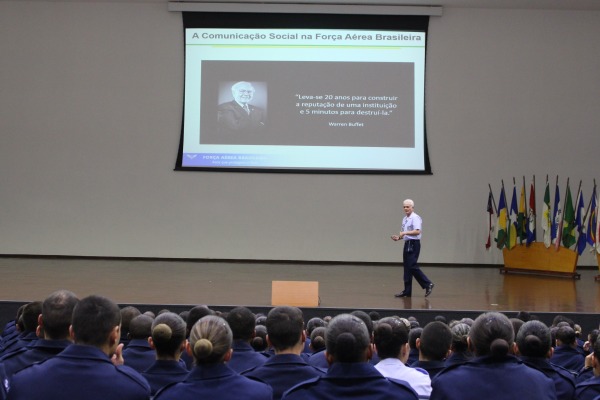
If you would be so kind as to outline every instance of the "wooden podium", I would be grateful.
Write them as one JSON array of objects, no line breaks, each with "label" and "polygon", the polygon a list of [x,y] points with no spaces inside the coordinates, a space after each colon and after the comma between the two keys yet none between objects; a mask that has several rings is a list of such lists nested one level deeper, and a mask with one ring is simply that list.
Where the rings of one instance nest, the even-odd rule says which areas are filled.
[{"label": "wooden podium", "polygon": [[541,242],[535,242],[527,246],[524,244],[515,246],[512,250],[505,248],[503,249],[504,265],[500,272],[503,273],[522,273],[561,276],[579,279],[580,275],[576,271],[578,256],[577,252],[561,246],[557,251],[552,244],[549,249]]},{"label": "wooden podium", "polygon": [[315,281],[272,281],[272,300],[271,302],[273,306],[286,306],[309,307],[319,307],[319,297],[318,293],[319,287],[319,283]]}]

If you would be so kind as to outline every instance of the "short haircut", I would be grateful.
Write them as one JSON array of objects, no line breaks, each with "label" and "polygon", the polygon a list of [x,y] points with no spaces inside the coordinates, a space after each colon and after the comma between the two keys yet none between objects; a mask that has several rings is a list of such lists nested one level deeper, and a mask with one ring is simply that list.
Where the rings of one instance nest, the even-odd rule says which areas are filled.
[{"label": "short haircut", "polygon": [[[422,332],[423,328],[418,327],[416,328],[412,328],[409,332],[409,337],[408,342],[411,349],[416,349],[416,340],[421,337]],[[412,326],[412,321],[411,324]]]},{"label": "short haircut", "polygon": [[137,308],[133,306],[127,306],[120,309],[121,317],[121,327],[123,335],[129,333],[129,325],[132,319],[140,315],[141,315],[141,311]]},{"label": "short haircut", "polygon": [[231,349],[232,343],[232,332],[226,321],[220,317],[210,315],[202,318],[192,327],[189,339],[195,363],[198,365],[205,364],[213,364],[222,362],[226,353]]},{"label": "short haircut", "polygon": [[233,340],[250,340],[254,336],[255,328],[255,316],[247,307],[236,307],[229,312],[226,318],[226,320],[230,327],[233,334]]},{"label": "short haircut", "polygon": [[310,336],[315,328],[319,327],[326,327],[327,323],[322,319],[318,317],[314,317],[309,320],[306,324],[306,328],[308,336],[309,334]]},{"label": "short haircut", "polygon": [[353,315],[347,314],[340,314],[332,319],[327,328],[326,333],[326,352],[333,357],[334,361],[338,362],[347,363],[364,361],[364,353],[370,344],[370,335],[364,322],[359,318]]},{"label": "short haircut", "polygon": [[561,341],[563,345],[572,345],[576,343],[576,334],[574,330],[574,329],[569,326],[562,326],[557,329],[556,334],[556,339]]},{"label": "short haircut", "polygon": [[481,314],[474,322],[469,333],[470,341],[477,356],[491,355],[499,357],[507,355],[514,341],[514,332],[512,324],[508,318],[503,314],[496,312],[489,312]]},{"label": "short haircut", "polygon": [[374,331],[374,342],[376,346],[378,355],[381,359],[392,358],[397,358],[400,353],[401,348],[408,343],[408,336],[409,330],[408,326],[397,317],[386,317],[379,321]]},{"label": "short haircut", "polygon": [[69,338],[69,328],[71,324],[73,311],[79,300],[75,294],[67,290],[60,290],[52,293],[45,299],[42,305],[42,319],[45,336],[53,340]]},{"label": "short haircut", "polygon": [[39,315],[42,313],[42,301],[35,301],[25,305],[21,318],[22,318],[24,331],[29,332],[35,332],[37,328]]},{"label": "short haircut", "polygon": [[153,342],[157,355],[162,356],[173,356],[180,347],[186,338],[186,322],[178,315],[171,312],[166,312],[157,316],[152,323],[151,330],[151,334]]},{"label": "short haircut", "polygon": [[78,304],[74,307],[72,322],[72,327],[74,334],[75,343],[100,347],[107,343],[110,334],[115,327],[120,325],[121,315],[119,308],[112,300],[101,296],[91,295],[80,300]]},{"label": "short haircut", "polygon": [[189,313],[186,320],[188,333],[197,321],[204,317],[208,315],[213,315],[213,312],[207,306],[199,305],[201,306],[196,306],[189,310]]},{"label": "short haircut", "polygon": [[280,351],[291,348],[300,342],[304,326],[302,311],[299,308],[286,306],[272,308],[267,316],[266,325],[268,337],[276,351]]},{"label": "short haircut", "polygon": [[594,343],[593,348],[593,354],[597,361],[600,361],[600,340],[598,340]]},{"label": "short haircut", "polygon": [[351,312],[351,315],[355,316],[359,318],[364,322],[369,334],[369,336],[372,336],[373,332],[373,323],[370,316],[365,312],[361,310],[356,310]]},{"label": "short haircut", "polygon": [[414,207],[414,201],[411,199],[405,199],[403,202],[403,206],[405,203],[411,206],[412,207]]},{"label": "short haircut", "polygon": [[130,339],[146,339],[151,336],[152,332],[152,326],[154,319],[147,315],[143,314],[132,319],[130,323],[129,330],[129,335]]},{"label": "short haircut", "polygon": [[447,355],[452,343],[452,333],[449,327],[445,323],[438,321],[434,321],[427,324],[423,329],[420,339],[420,343],[419,350],[423,355],[432,360],[442,361]]},{"label": "short haircut", "polygon": [[545,358],[551,347],[552,341],[550,329],[542,322],[533,320],[533,321],[524,322],[516,336],[516,343],[520,354],[527,357]]}]

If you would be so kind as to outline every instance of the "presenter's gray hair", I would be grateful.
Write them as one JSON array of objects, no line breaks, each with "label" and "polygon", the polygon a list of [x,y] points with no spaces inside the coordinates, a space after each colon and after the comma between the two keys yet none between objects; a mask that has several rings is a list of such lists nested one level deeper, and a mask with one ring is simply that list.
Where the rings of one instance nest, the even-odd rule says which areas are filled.
[{"label": "presenter's gray hair", "polygon": [[414,207],[414,201],[410,199],[405,199],[403,202],[403,204],[407,203],[412,207]]}]

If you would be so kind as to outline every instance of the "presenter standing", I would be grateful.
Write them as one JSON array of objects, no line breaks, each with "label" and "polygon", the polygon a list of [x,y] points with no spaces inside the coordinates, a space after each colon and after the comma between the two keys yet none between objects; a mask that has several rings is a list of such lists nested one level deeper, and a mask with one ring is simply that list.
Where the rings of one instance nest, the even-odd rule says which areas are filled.
[{"label": "presenter standing", "polygon": [[420,243],[422,228],[422,220],[420,216],[414,212],[414,204],[413,200],[407,199],[403,201],[403,209],[405,213],[402,223],[402,228],[398,235],[392,235],[391,238],[395,241],[404,240],[403,258],[404,272],[404,290],[394,296],[397,297],[412,297],[412,280],[413,276],[425,291],[425,297],[428,297],[432,292],[434,285],[420,269],[417,263],[420,252]]}]

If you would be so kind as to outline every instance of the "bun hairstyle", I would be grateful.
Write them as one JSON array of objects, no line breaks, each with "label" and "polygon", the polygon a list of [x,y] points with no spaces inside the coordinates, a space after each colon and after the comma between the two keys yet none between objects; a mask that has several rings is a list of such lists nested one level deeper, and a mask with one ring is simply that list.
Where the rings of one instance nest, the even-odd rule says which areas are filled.
[{"label": "bun hairstyle", "polygon": [[205,316],[195,323],[191,330],[189,339],[195,363],[197,365],[223,362],[224,357],[231,348],[233,339],[232,331],[226,321],[220,317],[214,316]]},{"label": "bun hairstyle", "polygon": [[540,321],[533,320],[523,324],[519,330],[516,339],[516,343],[522,356],[545,358],[551,346],[552,341],[550,329],[545,324]]},{"label": "bun hairstyle", "polygon": [[489,312],[480,315],[474,322],[469,334],[470,339],[476,355],[481,356],[490,355],[494,357],[503,357],[507,355],[514,341],[514,333],[511,321],[503,314],[496,312]]},{"label": "bun hairstyle", "polygon": [[326,327],[317,327],[313,329],[310,338],[310,346],[313,352],[315,353],[320,351],[325,350],[326,346],[325,335],[326,331]]},{"label": "bun hairstyle", "polygon": [[171,312],[165,312],[156,317],[152,324],[151,331],[151,336],[158,355],[166,355],[173,356],[181,346],[186,337],[186,322],[178,315]]},{"label": "bun hairstyle", "polygon": [[326,345],[327,353],[331,355],[335,362],[349,363],[354,362],[365,362],[365,352],[370,344],[370,336],[364,322],[359,318],[349,314],[340,314],[332,319],[327,328],[326,333]]}]

